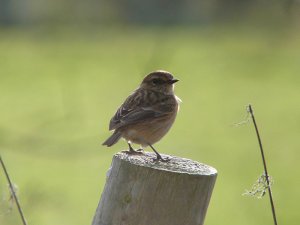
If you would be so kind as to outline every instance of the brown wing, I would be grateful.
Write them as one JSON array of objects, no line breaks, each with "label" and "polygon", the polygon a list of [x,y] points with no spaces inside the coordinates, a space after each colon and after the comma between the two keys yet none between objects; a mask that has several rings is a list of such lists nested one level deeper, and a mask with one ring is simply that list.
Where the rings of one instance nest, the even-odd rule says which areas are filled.
[{"label": "brown wing", "polygon": [[156,102],[151,101],[146,99],[148,96],[144,90],[138,89],[126,99],[124,103],[122,104],[113,117],[110,122],[109,129],[110,130],[116,129],[127,125],[139,122],[145,120],[162,116],[167,114],[171,112],[175,107],[174,102],[177,102],[173,96],[168,97],[162,96],[162,98],[158,97]]}]

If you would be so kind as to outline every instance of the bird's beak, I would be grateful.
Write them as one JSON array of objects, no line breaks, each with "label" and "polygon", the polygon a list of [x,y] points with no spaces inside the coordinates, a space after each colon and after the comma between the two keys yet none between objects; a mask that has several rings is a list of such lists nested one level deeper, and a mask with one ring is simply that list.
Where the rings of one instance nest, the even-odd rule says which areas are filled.
[{"label": "bird's beak", "polygon": [[168,82],[171,84],[173,84],[179,81],[178,79],[173,79]]}]

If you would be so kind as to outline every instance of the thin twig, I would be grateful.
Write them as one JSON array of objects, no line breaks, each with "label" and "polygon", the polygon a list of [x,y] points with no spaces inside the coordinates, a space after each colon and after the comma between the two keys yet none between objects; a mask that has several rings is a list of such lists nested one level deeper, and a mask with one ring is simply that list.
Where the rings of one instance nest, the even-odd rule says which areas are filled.
[{"label": "thin twig", "polygon": [[271,190],[269,177],[267,169],[266,160],[264,154],[263,148],[261,140],[257,126],[253,111],[251,104],[248,105],[248,110],[250,114],[254,125],[258,140],[261,153],[264,169],[266,179],[268,187],[268,191],[270,200],[271,207],[273,216],[274,224],[277,225],[277,220],[276,216],[274,203],[273,201],[272,192]]},{"label": "thin twig", "polygon": [[1,154],[0,156],[0,162],[2,166],[4,172],[7,180],[8,181],[11,193],[15,201],[21,218],[23,223],[23,225],[27,225],[26,219],[25,219],[22,209],[20,205],[16,194],[12,183],[6,168],[3,160],[2,159]]}]

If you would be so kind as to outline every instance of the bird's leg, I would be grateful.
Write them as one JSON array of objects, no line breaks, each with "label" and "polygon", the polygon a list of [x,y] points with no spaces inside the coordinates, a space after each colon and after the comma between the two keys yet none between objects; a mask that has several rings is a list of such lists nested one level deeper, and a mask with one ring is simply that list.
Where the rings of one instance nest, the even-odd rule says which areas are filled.
[{"label": "bird's leg", "polygon": [[136,152],[132,147],[130,143],[131,142],[128,142],[129,150],[129,152],[133,153]]},{"label": "bird's leg", "polygon": [[163,159],[161,155],[157,152],[151,144],[148,145],[151,147],[151,148],[155,153],[157,157],[158,158],[154,159],[154,161],[158,161],[167,162],[171,160],[169,158]]},{"label": "bird's leg", "polygon": [[128,142],[129,150],[128,151],[124,151],[125,153],[130,154],[142,154],[143,152],[142,153],[140,149],[136,150],[133,149],[130,143],[131,142]]}]

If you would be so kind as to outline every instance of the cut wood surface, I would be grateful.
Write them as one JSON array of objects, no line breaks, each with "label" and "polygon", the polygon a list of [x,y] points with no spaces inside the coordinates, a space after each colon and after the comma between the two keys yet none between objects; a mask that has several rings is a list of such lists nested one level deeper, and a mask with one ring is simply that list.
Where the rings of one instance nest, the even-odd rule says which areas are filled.
[{"label": "cut wood surface", "polygon": [[187,159],[161,154],[164,158],[168,157],[170,162],[154,162],[155,154],[146,152],[142,154],[134,155],[129,155],[122,152],[114,155],[112,163],[107,175],[107,179],[92,225],[202,225],[203,223],[217,175],[217,171],[213,167]]}]

